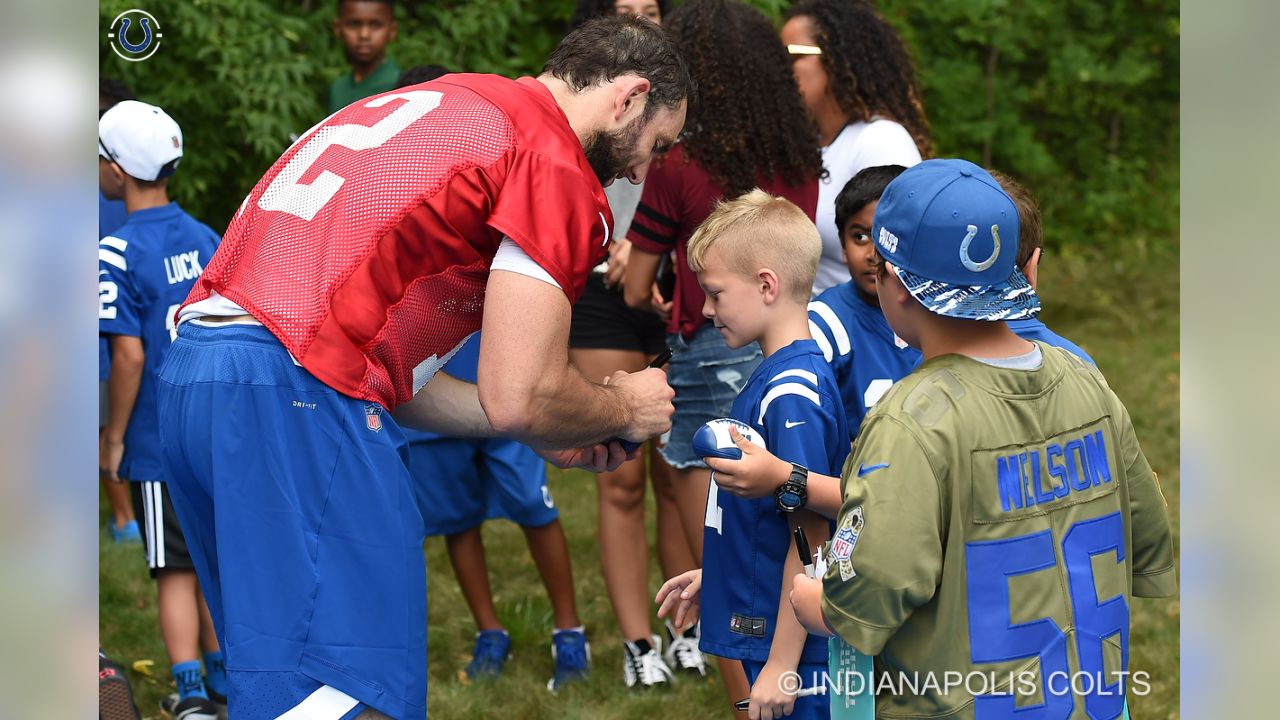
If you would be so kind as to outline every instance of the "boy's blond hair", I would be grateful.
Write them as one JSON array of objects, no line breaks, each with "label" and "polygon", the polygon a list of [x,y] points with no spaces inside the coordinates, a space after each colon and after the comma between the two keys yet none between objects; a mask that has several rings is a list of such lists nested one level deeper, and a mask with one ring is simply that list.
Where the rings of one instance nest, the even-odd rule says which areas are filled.
[{"label": "boy's blond hair", "polygon": [[688,264],[695,273],[704,270],[707,255],[714,246],[730,270],[752,279],[760,268],[767,267],[778,273],[784,294],[799,302],[808,303],[823,245],[814,223],[799,207],[784,198],[773,196],[757,187],[733,200],[720,202],[693,234],[688,243]]}]

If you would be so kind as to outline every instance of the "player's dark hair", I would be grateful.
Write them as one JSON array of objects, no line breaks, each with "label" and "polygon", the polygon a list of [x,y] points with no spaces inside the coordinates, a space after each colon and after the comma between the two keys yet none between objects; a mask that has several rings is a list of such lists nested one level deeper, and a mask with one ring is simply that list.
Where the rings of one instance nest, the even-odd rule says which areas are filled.
[{"label": "player's dark hair", "polygon": [[729,200],[774,177],[796,186],[823,173],[817,131],[806,115],[783,45],[769,20],[759,11],[737,0],[692,0],[672,13],[665,26],[687,57],[700,96],[689,107],[685,125],[684,145],[688,154],[723,188]]},{"label": "player's dark hair", "polygon": [[387,5],[394,13],[395,5],[395,0],[337,0],[336,6],[340,13],[340,11],[343,4],[347,2],[378,2]]},{"label": "player's dark hair", "polygon": [[688,68],[676,45],[658,25],[647,19],[629,16],[614,16],[590,20],[566,36],[553,51],[541,71],[565,82],[576,92],[627,74],[635,74],[650,81],[651,85],[643,117],[648,120],[659,108],[674,109],[692,93],[693,87]]},{"label": "player's dark hair", "polygon": [[106,77],[100,77],[99,87],[100,103],[100,114],[113,107],[120,102],[128,100],[137,100],[136,96],[124,82],[114,78]]},{"label": "player's dark hair", "polygon": [[1042,219],[1040,209],[1034,197],[1025,187],[1012,177],[998,170],[988,170],[992,177],[998,182],[1013,201],[1017,209],[1020,229],[1018,240],[1018,250],[1016,262],[1019,269],[1024,268],[1035,250],[1042,247],[1043,239]]},{"label": "player's dark hair", "polygon": [[[617,0],[579,0],[569,27],[570,32],[589,20],[601,17],[609,17],[617,14],[616,10]],[[668,15],[670,5],[669,0],[657,0],[660,15],[665,20]]]},{"label": "player's dark hair", "polygon": [[851,120],[868,121],[877,117],[896,121],[908,130],[923,158],[931,156],[931,136],[912,59],[900,36],[873,5],[863,0],[803,0],[788,10],[785,17],[807,16],[814,24],[815,42],[822,51],[821,60],[828,75],[832,91],[840,107]]},{"label": "player's dark hair", "polygon": [[403,71],[399,76],[396,87],[401,88],[430,81],[452,72],[443,66],[436,64],[424,64],[411,67]]},{"label": "player's dark hair", "polygon": [[864,168],[847,182],[835,200],[835,220],[838,233],[843,237],[844,227],[848,220],[861,211],[871,202],[879,200],[888,184],[907,169],[900,165],[886,165]]}]

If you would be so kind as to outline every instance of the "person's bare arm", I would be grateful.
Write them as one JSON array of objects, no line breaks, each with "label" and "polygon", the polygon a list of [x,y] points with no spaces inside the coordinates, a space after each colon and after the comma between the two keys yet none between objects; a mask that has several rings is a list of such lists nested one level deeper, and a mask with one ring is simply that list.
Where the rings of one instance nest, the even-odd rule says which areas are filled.
[{"label": "person's bare arm", "polygon": [[672,308],[671,298],[663,298],[655,283],[661,262],[662,256],[632,246],[623,280],[623,288],[624,300],[629,307],[653,311],[665,321],[669,318]]},{"label": "person's bare arm", "polygon": [[[796,699],[793,688],[788,693],[781,679],[784,674],[796,671],[809,634],[797,618],[789,600],[795,575],[804,569],[797,553],[791,550],[789,541],[782,572],[780,596],[773,639],[768,658],[751,689],[751,711],[756,711],[762,716],[778,718],[791,713]],[[828,533],[827,521],[815,514],[801,510],[788,517],[788,526],[793,529],[798,526],[804,527],[807,536],[815,547],[826,540]]]},{"label": "person's bare arm", "polygon": [[100,451],[100,469],[109,480],[120,482],[118,472],[124,450],[124,440],[129,421],[136,402],[145,361],[145,352],[140,338],[121,335],[110,335],[112,361],[108,381],[109,414],[104,429]]},{"label": "person's bare arm", "polygon": [[499,434],[488,420],[480,403],[476,385],[455,378],[442,371],[438,371],[413,399],[395,409],[393,415],[399,424],[454,437],[493,437]]},{"label": "person's bare arm", "polygon": [[[490,437],[499,435],[486,416],[480,403],[476,385],[455,378],[441,371],[409,402],[398,407],[393,413],[398,424],[455,437]],[[539,455],[561,468],[580,467],[596,472],[604,472],[614,470],[629,457],[618,443],[594,444],[579,448],[557,449],[536,449]]]},{"label": "person's bare arm", "polygon": [[636,373],[616,373],[607,385],[590,382],[569,364],[567,347],[571,307],[562,290],[541,280],[510,271],[493,270],[487,286],[478,373],[479,401],[489,422],[498,433],[540,448],[585,447],[614,437],[640,442],[670,429],[673,393],[662,370],[649,369]]}]

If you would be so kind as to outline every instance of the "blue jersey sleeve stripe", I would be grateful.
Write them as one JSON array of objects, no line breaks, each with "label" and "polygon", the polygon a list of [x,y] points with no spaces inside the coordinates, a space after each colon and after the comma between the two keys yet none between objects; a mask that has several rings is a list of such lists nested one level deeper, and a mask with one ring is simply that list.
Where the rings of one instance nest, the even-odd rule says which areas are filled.
[{"label": "blue jersey sleeve stripe", "polygon": [[127,271],[127,263],[124,256],[109,249],[100,247],[98,255],[100,261],[105,262],[123,271]]},{"label": "blue jersey sleeve stripe", "polygon": [[763,398],[757,424],[763,425],[765,415],[771,403],[780,397],[794,395],[808,399],[821,408],[821,399],[817,392],[808,386],[798,383],[784,383],[770,389]]},{"label": "blue jersey sleeve stripe", "polygon": [[100,239],[100,245],[105,245],[123,254],[127,250],[128,242],[120,238],[112,236],[107,236]]},{"label": "blue jersey sleeve stripe", "polygon": [[834,354],[833,348],[823,332],[814,321],[810,318],[809,325],[811,336],[823,354],[825,360],[829,363],[833,360]]},{"label": "blue jersey sleeve stripe", "polygon": [[829,306],[822,302],[815,301],[808,304],[808,310],[816,314],[828,325],[835,348],[840,355],[847,355],[852,348],[847,330],[836,314]]},{"label": "blue jersey sleeve stripe", "polygon": [[776,375],[769,380],[769,383],[790,377],[796,377],[807,381],[817,387],[818,383],[818,378],[815,372],[799,369],[790,369]]}]

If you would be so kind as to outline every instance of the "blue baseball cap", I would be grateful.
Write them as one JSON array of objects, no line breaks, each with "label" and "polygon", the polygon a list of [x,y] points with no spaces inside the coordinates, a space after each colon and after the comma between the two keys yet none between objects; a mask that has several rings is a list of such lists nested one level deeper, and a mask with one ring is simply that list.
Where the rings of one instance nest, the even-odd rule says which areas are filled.
[{"label": "blue baseball cap", "polygon": [[997,181],[981,167],[961,159],[935,159],[919,163],[903,172],[886,187],[875,212],[872,233],[879,255],[894,266],[901,281],[915,299],[936,315],[990,321],[1030,318],[1041,309],[1038,298],[1016,263],[1020,227],[1016,206]]}]

